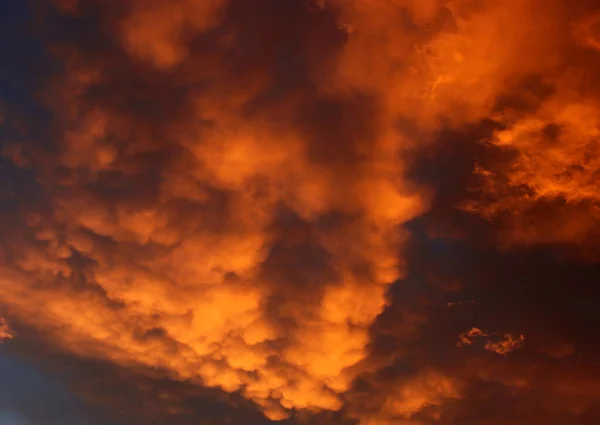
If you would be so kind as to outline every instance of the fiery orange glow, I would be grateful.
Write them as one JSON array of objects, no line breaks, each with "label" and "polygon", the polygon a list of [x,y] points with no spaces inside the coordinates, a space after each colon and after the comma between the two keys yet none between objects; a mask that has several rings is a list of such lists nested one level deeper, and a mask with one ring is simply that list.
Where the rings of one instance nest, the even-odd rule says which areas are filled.
[{"label": "fiery orange glow", "polygon": [[[525,338],[522,334],[517,336],[509,333],[504,334],[503,337],[499,338],[497,333],[490,333],[475,327],[467,331],[459,334],[459,340],[457,344],[458,347],[471,346],[475,338],[487,338],[484,347],[487,350],[504,356],[513,351],[522,348]],[[494,339],[489,339],[494,337]]]},{"label": "fiery orange glow", "polygon": [[485,346],[486,349],[501,355],[506,355],[511,352],[522,347],[523,343],[525,339],[523,335],[516,337],[510,334],[505,334],[504,338],[498,341],[488,341]]},{"label": "fiery orange glow", "polygon": [[[575,8],[560,0],[256,0],[131,0],[120,2],[56,0],[58,16],[90,28],[88,36],[76,38],[67,24],[44,44],[60,66],[46,81],[38,96],[51,121],[44,142],[11,140],[1,150],[13,168],[33,171],[41,203],[24,202],[0,247],[0,307],[67,355],[130,370],[150,370],[171,381],[242,396],[272,421],[335,412],[362,425],[486,423],[526,423],[467,420],[458,405],[480,391],[470,386],[493,382],[515,391],[539,384],[534,374],[520,376],[516,349],[559,360],[579,352],[568,338],[552,338],[505,287],[521,285],[523,304],[534,299],[520,279],[524,266],[512,257],[514,275],[498,278],[485,267],[503,269],[493,258],[513,249],[565,245],[598,259],[600,156],[600,13],[583,0]],[[567,381],[551,397],[565,395],[565,424],[599,388],[590,382],[578,390]],[[501,323],[513,320],[494,301],[516,304],[523,317],[498,328],[523,332],[498,334],[477,328],[458,333],[473,323]],[[447,248],[430,229],[442,228],[466,246]],[[7,323],[0,318],[0,341],[13,338]],[[455,221],[479,228],[455,230]],[[549,296],[565,296],[557,283]],[[470,321],[479,314],[489,321]]]},{"label": "fiery orange glow", "polygon": [[457,344],[459,347],[468,345],[472,345],[473,338],[478,337],[485,337],[489,336],[489,332],[474,327],[467,331],[460,334],[459,337],[459,341]]},{"label": "fiery orange glow", "polygon": [[0,343],[13,339],[14,335],[14,333],[9,326],[7,322],[4,318],[0,318]]},{"label": "fiery orange glow", "polygon": [[597,177],[600,164],[597,159],[598,141],[600,134],[600,117],[595,99],[583,96],[570,87],[559,88],[560,92],[542,104],[537,112],[520,117],[508,117],[506,129],[498,130],[487,143],[506,151],[514,153],[515,158],[500,168],[496,166],[489,169],[478,167],[477,172],[485,182],[482,190],[488,201],[469,201],[466,209],[476,211],[490,220],[504,213],[521,215],[541,203],[559,203],[572,210],[574,217],[583,213],[578,219],[559,224],[551,225],[540,222],[539,227],[527,229],[520,225],[513,232],[507,232],[506,237],[518,243],[529,243],[552,241],[581,243],[598,218],[597,204],[599,200],[597,190]]}]

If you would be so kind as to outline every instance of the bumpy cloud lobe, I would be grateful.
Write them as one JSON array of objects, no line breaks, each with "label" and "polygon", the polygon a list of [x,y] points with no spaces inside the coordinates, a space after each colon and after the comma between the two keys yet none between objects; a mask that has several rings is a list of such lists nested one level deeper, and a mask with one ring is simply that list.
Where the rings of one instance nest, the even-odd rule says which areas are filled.
[{"label": "bumpy cloud lobe", "polygon": [[[274,418],[286,417],[291,409],[340,409],[339,394],[348,389],[355,373],[350,369],[365,357],[369,326],[385,306],[385,288],[403,274],[398,252],[405,237],[398,226],[422,210],[423,198],[402,180],[402,162],[391,155],[401,147],[377,140],[380,124],[368,95],[346,100],[318,95],[309,77],[295,74],[319,67],[345,37],[327,10],[309,10],[304,3],[259,2],[258,8],[245,2],[141,2],[115,6],[87,3],[69,10],[83,21],[96,12],[94,36],[111,31],[92,48],[59,42],[52,46],[68,68],[48,89],[48,104],[55,112],[56,150],[51,153],[36,151],[30,159],[51,199],[52,215],[30,213],[25,219],[35,243],[13,248],[17,269],[3,274],[3,300],[18,317],[55,335],[57,343],[79,355],[105,358],[125,366],[142,365],[162,369],[173,377],[244,394]],[[338,132],[328,120],[353,121],[357,128]],[[282,20],[297,16],[306,28],[286,29]],[[320,35],[333,39],[333,46],[312,46]],[[322,147],[333,139],[347,152],[341,160],[335,147]],[[44,302],[43,313],[33,317],[33,309]]]},{"label": "bumpy cloud lobe", "polygon": [[[300,0],[132,0],[121,2],[63,0],[41,9],[48,49],[59,65],[39,97],[50,116],[42,140],[7,141],[2,153],[16,167],[33,171],[41,193],[39,203],[25,202],[18,214],[7,214],[0,251],[0,303],[10,318],[36,330],[45,343],[81,360],[103,362],[131,372],[142,388],[156,375],[161,408],[176,416],[188,414],[179,392],[214,391],[250,402],[270,419],[350,420],[363,424],[578,423],[588,423],[599,416],[597,376],[594,313],[584,300],[598,300],[598,291],[589,284],[597,271],[597,146],[599,134],[597,11],[584,1]],[[497,337],[472,326],[507,331]],[[89,398],[113,406],[88,388]],[[477,350],[473,338],[483,338],[483,350]]]}]

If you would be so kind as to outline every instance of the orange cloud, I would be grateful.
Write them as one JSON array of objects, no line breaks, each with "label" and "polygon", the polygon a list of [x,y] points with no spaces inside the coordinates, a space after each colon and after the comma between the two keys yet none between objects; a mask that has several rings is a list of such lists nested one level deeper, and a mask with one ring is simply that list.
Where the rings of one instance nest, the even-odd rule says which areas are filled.
[{"label": "orange cloud", "polygon": [[[451,206],[487,220],[486,229],[497,230],[503,247],[567,243],[587,247],[597,230],[600,115],[595,67],[597,15],[571,10],[560,0],[325,0],[319,1],[161,0],[114,2],[61,0],[60,11],[90,25],[91,39],[69,35],[47,44],[64,71],[54,74],[40,95],[52,118],[44,144],[9,144],[2,152],[17,168],[33,168],[44,203],[23,207],[0,247],[0,304],[20,321],[69,354],[133,369],[150,369],[173,380],[241,395],[255,404],[271,420],[335,411],[362,424],[428,424],[445,421],[458,403],[468,399],[471,380],[500,382],[509,388],[528,386],[515,373],[506,378],[496,376],[490,362],[465,372],[454,357],[445,362],[416,345],[448,335],[450,345],[464,323],[449,331],[430,306],[440,306],[440,294],[428,294],[404,300],[392,291],[407,284],[409,268],[429,283],[459,293],[479,276],[449,276],[422,266],[406,249],[421,236],[417,222],[436,203],[436,184],[422,184],[417,175],[438,172],[415,167],[415,156],[432,157],[455,148],[441,134],[493,122],[489,136],[468,142],[485,157],[466,160],[471,187],[458,188],[468,194]],[[472,328],[458,335],[460,348],[482,340],[485,349],[503,356],[524,346],[524,336]],[[458,254],[450,249],[439,254],[453,275]],[[546,90],[512,89],[528,79],[539,80]],[[478,292],[471,293],[479,306],[451,313],[480,314]],[[376,380],[406,362],[408,372]],[[415,302],[396,316],[391,303]],[[13,336],[4,321],[0,322],[0,338]],[[553,355],[558,360],[578,351],[571,347]],[[474,301],[447,302],[450,308]]]},{"label": "orange cloud", "polygon": [[352,415],[359,419],[361,424],[394,424],[398,423],[416,425],[438,421],[445,406],[461,399],[463,388],[459,381],[441,371],[429,370],[422,370],[415,374],[382,382],[375,383],[368,393],[349,394]]},{"label": "orange cloud", "polygon": [[[94,56],[76,48],[57,49],[71,71],[53,83],[49,103],[60,126],[57,157],[36,159],[47,178],[42,183],[52,198],[52,215],[30,217],[28,231],[35,235],[35,243],[16,247],[15,272],[6,270],[1,281],[0,301],[13,309],[21,320],[53,336],[58,344],[79,356],[104,359],[125,366],[147,366],[165,371],[171,377],[242,394],[262,407],[273,420],[287,417],[293,409],[338,410],[357,373],[351,369],[367,357],[370,326],[386,306],[386,288],[403,275],[402,246],[407,236],[401,225],[422,212],[427,199],[404,179],[404,163],[398,158],[402,140],[387,127],[373,128],[373,139],[358,140],[353,148],[360,160],[350,162],[342,175],[312,158],[310,135],[293,124],[295,111],[304,100],[285,99],[276,111],[258,111],[252,118],[244,110],[268,89],[270,74],[260,63],[238,80],[227,63],[232,43],[244,43],[237,27],[212,35],[211,28],[226,24],[225,2],[139,2],[128,4],[126,13],[113,23],[112,6],[103,9],[114,36],[126,67],[139,67],[138,87],[117,88],[125,68],[115,70],[117,56]],[[317,286],[303,304],[287,293],[287,270],[274,259],[295,237],[278,235],[275,228],[284,209],[306,223],[311,239],[327,259]],[[124,107],[127,102],[146,102],[161,112],[158,123]],[[180,113],[168,109],[169,96],[178,84],[187,86]],[[215,48],[192,52],[192,41],[208,36]],[[332,213],[344,217],[341,226],[320,225]],[[107,97],[91,99],[98,88]],[[42,311],[33,315],[34,305],[45,305]],[[77,258],[84,258],[87,265],[80,270]],[[157,91],[153,85],[173,85]],[[76,13],[86,13],[82,2]],[[167,82],[160,73],[172,73]],[[271,119],[278,113],[281,123]]]},{"label": "orange cloud", "polygon": [[[598,197],[595,188],[597,184],[598,163],[595,159],[600,125],[597,101],[589,94],[583,96],[572,89],[560,87],[560,92],[547,101],[534,113],[509,121],[504,129],[497,131],[487,143],[514,156],[510,162],[487,167],[477,166],[476,172],[484,183],[477,191],[481,196],[465,203],[465,209],[481,215],[489,220],[505,221],[504,231],[500,238],[507,244],[567,243],[582,246],[589,245],[590,235],[596,232]],[[549,209],[554,210],[552,214],[546,213]]]},{"label": "orange cloud", "polygon": [[486,340],[484,347],[487,350],[504,356],[513,351],[522,348],[525,339],[523,335],[516,336],[506,332],[503,337],[499,339],[497,338],[498,334],[496,333],[490,333],[475,327],[467,331],[459,334],[459,340],[457,343],[457,347],[471,346],[475,338],[485,338]]},{"label": "orange cloud", "polygon": [[[340,26],[348,32],[348,42],[340,55],[337,72],[324,83],[323,90],[341,92],[360,90],[376,94],[382,99],[384,115],[392,127],[399,117],[416,131],[417,140],[404,139],[405,148],[419,143],[422,148],[433,142],[440,129],[474,125],[485,119],[495,122],[499,128],[489,139],[480,141],[505,155],[516,155],[509,163],[476,164],[475,173],[484,183],[468,196],[463,208],[489,219],[507,223],[500,238],[504,244],[570,243],[582,245],[587,234],[594,232],[597,219],[595,186],[597,181],[596,142],[598,135],[597,99],[598,87],[595,77],[598,66],[597,52],[577,50],[576,44],[593,49],[598,15],[557,1],[541,2],[535,0],[503,2],[441,1],[354,1],[331,2],[341,9]],[[542,81],[555,92],[546,99],[537,99],[537,95],[523,90],[516,95],[523,99],[518,107],[508,107],[502,104],[513,83],[534,76],[544,76]],[[558,219],[533,217],[529,220],[518,218],[545,202],[566,202],[567,206]],[[530,110],[522,110],[524,102],[533,105]]]},{"label": "orange cloud", "polygon": [[509,334],[505,334],[503,339],[496,341],[490,341],[486,342],[485,349],[496,353],[504,356],[513,351],[522,347],[523,343],[525,339],[523,335],[515,336]]},{"label": "orange cloud", "polygon": [[489,332],[474,327],[467,331],[460,334],[459,337],[459,341],[457,344],[458,347],[460,347],[468,345],[472,345],[472,339],[476,337],[485,337],[489,336]]},{"label": "orange cloud", "polygon": [[0,318],[0,343],[10,340],[14,338],[14,333],[9,326],[7,321],[3,318]]},{"label": "orange cloud", "polygon": [[576,41],[580,43],[582,46],[600,51],[600,11],[580,19],[573,24],[573,35]]},{"label": "orange cloud", "polygon": [[[424,126],[424,131],[435,132],[443,120],[448,124],[462,124],[475,121],[488,115],[507,78],[518,74],[542,70],[555,63],[560,44],[551,44],[560,37],[560,23],[556,18],[557,8],[555,2],[546,2],[547,15],[539,16],[537,1],[475,2],[469,0],[451,1],[382,0],[378,1],[353,0],[336,2],[342,10],[340,24],[349,32],[349,40],[340,58],[338,72],[328,84],[341,90],[359,89],[377,92],[383,99],[390,112],[390,119],[400,116]],[[535,18],[536,25],[521,25]]]}]

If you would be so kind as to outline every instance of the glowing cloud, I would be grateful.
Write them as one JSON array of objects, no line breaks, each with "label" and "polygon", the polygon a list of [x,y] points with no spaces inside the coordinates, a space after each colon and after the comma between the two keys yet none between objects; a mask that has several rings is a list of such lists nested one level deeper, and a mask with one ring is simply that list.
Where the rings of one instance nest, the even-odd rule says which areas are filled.
[{"label": "glowing cloud", "polygon": [[524,335],[515,335],[508,333],[499,338],[501,334],[488,332],[474,327],[467,331],[459,334],[459,340],[456,345],[459,347],[469,346],[473,344],[473,340],[477,338],[485,338],[486,340],[484,347],[487,350],[504,356],[513,351],[522,348],[525,340]]},{"label": "glowing cloud", "polygon": [[14,333],[9,326],[7,321],[3,318],[0,318],[0,343],[2,343],[8,340],[10,340],[14,338]]},{"label": "glowing cloud", "polygon": [[[598,387],[581,377],[582,390],[572,381],[546,383],[509,353],[521,349],[543,354],[542,369],[583,351],[570,337],[547,335],[527,308],[542,290],[519,278],[531,263],[533,277],[549,284],[547,298],[573,295],[543,271],[562,265],[539,260],[531,251],[566,246],[593,263],[599,256],[600,106],[599,14],[584,1],[577,8],[559,0],[131,0],[118,2],[62,0],[49,12],[46,47],[56,65],[36,95],[50,123],[32,118],[21,134],[3,142],[2,153],[12,169],[33,176],[37,198],[14,196],[15,212],[1,210],[0,306],[44,342],[71,356],[99,362],[242,398],[273,421],[334,414],[362,425],[429,425],[435,423],[533,423],[526,407],[523,420],[469,416],[485,384],[516,392],[524,388],[523,404],[535,406],[536,384],[548,391],[548,399],[563,399],[565,424],[583,421]],[[593,315],[585,307],[581,318],[556,320],[557,333],[584,327]],[[470,323],[493,323],[501,329],[523,329],[524,335],[472,328],[459,334]],[[573,289],[578,301],[592,294],[583,271]],[[7,322],[0,318],[0,341],[13,338]],[[504,271],[502,260],[513,266],[499,282],[489,269]],[[501,357],[470,349],[479,345]],[[513,321],[508,304],[520,307]],[[553,315],[535,305],[548,321]]]}]

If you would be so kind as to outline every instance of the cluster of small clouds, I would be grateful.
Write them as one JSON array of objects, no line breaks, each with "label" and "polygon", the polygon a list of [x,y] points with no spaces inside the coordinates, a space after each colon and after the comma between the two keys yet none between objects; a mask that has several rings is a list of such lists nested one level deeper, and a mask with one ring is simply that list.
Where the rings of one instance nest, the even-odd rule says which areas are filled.
[{"label": "cluster of small clouds", "polygon": [[[525,340],[524,335],[514,335],[506,332],[501,338],[496,337],[503,334],[491,333],[475,327],[458,335],[460,340],[456,343],[458,347],[471,346],[475,338],[485,338],[485,343],[484,348],[488,350],[503,356],[522,347]],[[494,337],[497,339],[489,339]]]}]

